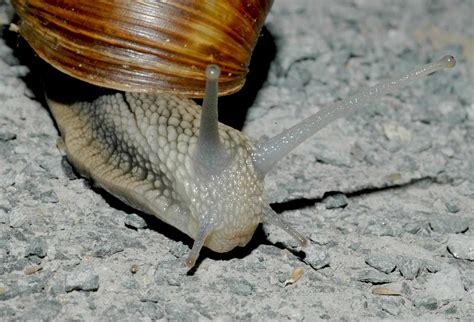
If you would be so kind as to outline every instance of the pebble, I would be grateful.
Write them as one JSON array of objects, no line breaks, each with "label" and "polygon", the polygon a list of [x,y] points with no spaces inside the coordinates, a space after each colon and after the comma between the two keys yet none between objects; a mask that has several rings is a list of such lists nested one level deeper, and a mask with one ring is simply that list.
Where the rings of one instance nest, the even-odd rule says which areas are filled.
[{"label": "pebble", "polygon": [[436,273],[428,275],[425,285],[425,293],[436,298],[440,303],[447,302],[451,302],[459,300],[467,295],[462,281],[460,272],[455,268],[449,267],[444,269],[443,269]]},{"label": "pebble", "polygon": [[5,198],[6,199],[0,199],[0,214],[2,213],[6,214],[6,213],[11,211],[12,207],[12,206],[9,200]]},{"label": "pebble", "polygon": [[161,293],[161,288],[155,284],[152,284],[142,293],[140,297],[140,301],[145,302],[159,303],[164,301],[160,295]]},{"label": "pebble", "polygon": [[59,199],[57,195],[53,190],[49,190],[44,192],[39,195],[39,200],[45,203],[58,203],[59,201]]},{"label": "pebble", "polygon": [[47,299],[45,300],[41,300],[37,302],[29,308],[25,314],[23,314],[20,320],[29,321],[49,321],[54,320],[59,315],[61,311],[62,305],[60,301],[55,299]]},{"label": "pebble", "polygon": [[373,235],[374,236],[390,236],[395,237],[400,236],[403,230],[401,226],[402,225],[391,224],[393,223],[378,222],[374,222],[363,228],[361,229],[363,234]]},{"label": "pebble", "polygon": [[78,179],[78,177],[75,172],[71,165],[68,161],[66,156],[63,156],[61,160],[61,167],[66,177],[70,179],[70,180],[74,180]]},{"label": "pebble", "polygon": [[403,228],[406,232],[413,234],[415,234],[421,229],[423,224],[420,222],[409,222],[404,225]]},{"label": "pebble", "polygon": [[142,229],[147,227],[147,224],[145,220],[141,217],[134,213],[131,213],[127,215],[124,222],[126,226],[131,227],[137,229]]},{"label": "pebble", "polygon": [[321,144],[315,144],[315,147],[318,151],[316,158],[319,162],[326,164],[330,164],[341,167],[351,167],[352,163],[351,156],[347,153],[341,152],[334,149],[333,150],[331,146],[327,147]]},{"label": "pebble", "polygon": [[448,238],[447,247],[449,251],[455,258],[469,260],[474,261],[474,235],[465,235],[451,234]]},{"label": "pebble", "polygon": [[312,233],[310,236],[310,240],[315,243],[321,246],[327,245],[331,243],[331,245],[333,244],[337,244],[337,243],[334,239],[334,237],[332,237],[328,234],[324,232],[319,232],[317,233]]},{"label": "pebble", "polygon": [[313,269],[318,270],[325,267],[330,265],[330,257],[329,253],[320,247],[308,247],[308,250],[305,250],[307,255],[304,261],[312,267]]},{"label": "pebble", "polygon": [[460,211],[460,210],[459,206],[455,203],[451,201],[449,201],[445,203],[445,205],[447,209],[450,213],[456,213]]},{"label": "pebble", "polygon": [[458,233],[463,233],[469,229],[469,222],[466,218],[445,214],[447,215],[440,214],[436,214],[431,216],[429,220],[430,226],[433,231],[441,233],[451,233],[449,234]]},{"label": "pebble", "polygon": [[167,320],[172,321],[197,321],[199,320],[197,315],[191,310],[185,306],[181,304],[177,304],[169,303],[170,304],[166,305],[165,309]]},{"label": "pebble", "polygon": [[397,265],[400,272],[402,276],[409,280],[411,280],[417,277],[420,273],[423,267],[423,262],[415,258],[409,258],[403,257],[401,258],[400,258]]},{"label": "pebble", "polygon": [[12,284],[8,286],[2,287],[4,286],[0,286],[0,301],[4,301],[9,300],[21,295],[25,294],[30,293],[28,288],[27,287],[18,285],[17,282],[12,282]]},{"label": "pebble", "polygon": [[17,173],[12,169],[7,169],[1,174],[0,175],[0,187],[4,187],[4,188],[12,186],[16,181]]},{"label": "pebble", "polygon": [[0,224],[8,224],[9,222],[9,216],[6,210],[5,212],[1,207],[0,205]]},{"label": "pebble", "polygon": [[156,321],[162,319],[164,315],[163,309],[158,304],[151,302],[143,302],[139,303],[131,302],[127,307],[127,312],[136,318],[130,320],[137,320],[136,316],[142,316],[152,320],[152,321]]},{"label": "pebble", "polygon": [[338,193],[325,198],[325,201],[326,209],[331,209],[344,207],[348,205],[349,201],[349,200],[345,195],[341,193]]},{"label": "pebble", "polygon": [[394,282],[397,278],[393,275],[386,274],[372,269],[365,269],[355,274],[354,279],[362,282],[374,284],[382,284]]},{"label": "pebble", "polygon": [[44,258],[47,254],[47,245],[43,238],[39,238],[38,237],[33,239],[28,243],[26,250],[26,257],[29,256],[35,255],[41,258]]},{"label": "pebble", "polygon": [[94,246],[93,251],[93,255],[100,258],[104,258],[109,257],[116,253],[120,252],[124,250],[124,247],[123,242],[118,239],[114,238],[110,238],[104,241],[100,241]]},{"label": "pebble", "polygon": [[177,242],[170,248],[169,252],[174,256],[177,258],[181,258],[189,252],[189,247],[184,244],[181,242]]},{"label": "pebble", "polygon": [[423,263],[423,265],[426,269],[428,272],[433,273],[437,272],[441,270],[441,268],[440,264],[434,261],[426,260]]},{"label": "pebble", "polygon": [[127,278],[129,279],[125,279],[121,284],[122,287],[129,289],[138,289],[139,287],[139,285],[137,281],[133,278]]},{"label": "pebble", "polygon": [[9,214],[9,223],[10,227],[14,228],[18,228],[23,227],[25,226],[28,220],[28,216],[24,209],[18,208],[14,208]]},{"label": "pebble", "polygon": [[0,141],[4,141],[4,142],[16,139],[17,137],[18,136],[14,133],[10,132],[0,132]]},{"label": "pebble", "polygon": [[248,281],[234,278],[227,278],[225,283],[231,292],[237,295],[245,296],[249,296],[255,293],[255,286],[249,282]]},{"label": "pebble", "polygon": [[395,259],[389,256],[381,255],[373,255],[369,257],[364,261],[368,264],[368,265],[384,273],[390,273],[394,271],[396,267],[397,263]]},{"label": "pebble", "polygon": [[435,155],[429,155],[431,156],[425,158],[424,161],[423,166],[426,172],[431,176],[435,176],[439,174],[444,171],[445,171],[446,167],[446,160],[441,154],[437,154]]},{"label": "pebble", "polygon": [[81,264],[73,269],[73,270],[66,274],[65,282],[65,286],[66,292],[70,292],[74,290],[91,291],[97,291],[99,288],[99,277],[93,267],[89,264]]},{"label": "pebble", "polygon": [[413,301],[415,306],[418,307],[423,307],[429,310],[436,310],[438,307],[438,302],[436,298],[432,297],[421,297],[423,298],[418,298]]}]

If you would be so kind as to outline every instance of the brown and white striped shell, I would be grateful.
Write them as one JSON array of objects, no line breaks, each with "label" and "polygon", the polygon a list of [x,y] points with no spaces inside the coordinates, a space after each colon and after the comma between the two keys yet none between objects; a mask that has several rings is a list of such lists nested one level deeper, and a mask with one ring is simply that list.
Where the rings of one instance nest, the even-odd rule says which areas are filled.
[{"label": "brown and white striped shell", "polygon": [[217,64],[221,67],[220,95],[230,94],[239,90],[244,84],[252,51],[273,0],[239,0],[231,1],[209,0],[143,0],[137,1],[115,0],[75,0],[12,0],[20,19],[18,23],[20,33],[40,57],[64,73],[99,86],[132,92],[168,92],[195,97],[203,97],[205,85],[205,67],[210,64]]}]

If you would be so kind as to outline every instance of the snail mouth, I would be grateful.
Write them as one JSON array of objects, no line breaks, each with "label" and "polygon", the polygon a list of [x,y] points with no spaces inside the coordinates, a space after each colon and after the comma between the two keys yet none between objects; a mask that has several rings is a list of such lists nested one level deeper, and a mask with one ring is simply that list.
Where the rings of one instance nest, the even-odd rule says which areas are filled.
[{"label": "snail mouth", "polygon": [[224,233],[224,234],[220,231],[214,233],[210,235],[206,241],[205,246],[210,249],[216,252],[220,253],[224,253],[230,251],[236,247],[244,247],[252,238],[256,228],[256,226],[248,229],[237,232],[233,232],[232,234]]}]

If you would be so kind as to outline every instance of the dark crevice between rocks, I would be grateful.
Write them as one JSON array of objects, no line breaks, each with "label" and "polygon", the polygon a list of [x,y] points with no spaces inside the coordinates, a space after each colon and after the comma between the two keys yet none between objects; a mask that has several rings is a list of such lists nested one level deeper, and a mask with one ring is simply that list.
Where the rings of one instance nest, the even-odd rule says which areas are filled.
[{"label": "dark crevice between rocks", "polygon": [[280,213],[293,210],[302,209],[314,206],[314,205],[323,201],[328,197],[339,194],[343,194],[349,198],[362,196],[385,191],[396,190],[420,184],[435,183],[435,178],[427,176],[417,179],[413,179],[406,183],[401,184],[389,185],[384,187],[376,188],[368,188],[355,191],[348,192],[340,191],[331,191],[325,192],[322,198],[301,198],[290,200],[283,202],[274,203],[270,204],[270,205],[275,212]]}]

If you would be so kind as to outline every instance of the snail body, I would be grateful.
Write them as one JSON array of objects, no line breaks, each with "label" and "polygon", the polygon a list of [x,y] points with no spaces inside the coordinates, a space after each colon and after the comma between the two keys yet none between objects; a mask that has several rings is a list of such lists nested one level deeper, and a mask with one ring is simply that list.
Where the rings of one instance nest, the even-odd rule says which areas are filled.
[{"label": "snail body", "polygon": [[[51,99],[47,100],[61,133],[68,158],[80,174],[91,179],[98,185],[131,206],[154,215],[185,233],[195,240],[186,261],[187,267],[193,267],[203,245],[217,252],[225,252],[248,243],[260,222],[275,224],[290,234],[303,246],[306,242],[305,238],[279,217],[267,204],[264,189],[264,178],[274,165],[305,140],[336,119],[350,114],[367,103],[412,81],[446,67],[453,67],[455,63],[454,57],[446,56],[438,61],[416,69],[400,77],[375,85],[348,98],[322,108],[319,112],[264,142],[258,143],[236,130],[218,123],[217,106],[220,85],[225,84],[229,76],[226,62],[215,58],[221,55],[211,55],[211,61],[202,60],[201,64],[207,63],[205,71],[196,71],[196,79],[205,81],[205,90],[196,91],[196,83],[191,82],[190,96],[204,94],[204,100],[202,108],[178,91],[164,89],[162,93],[145,93],[140,89],[133,89],[141,93],[125,92],[102,96],[92,101],[64,104]],[[22,35],[29,32],[35,20],[28,20],[28,11],[24,7],[17,9],[23,22],[19,25]],[[36,1],[15,0],[16,7],[27,4],[41,6]],[[271,1],[253,1],[262,5],[263,11],[268,11]],[[47,35],[58,41],[63,37]],[[43,57],[54,65],[55,59]],[[40,56],[47,56],[47,51],[39,52]],[[33,17],[43,16],[33,11]],[[59,63],[58,69],[65,70],[64,66]],[[128,2],[116,1],[120,6]],[[190,1],[176,1],[181,5]],[[57,0],[46,0],[48,4]],[[88,76],[80,78],[88,81]],[[32,36],[23,36],[28,40]],[[260,17],[259,24],[264,23]],[[152,2],[139,1],[146,4]]]},{"label": "snail body", "polygon": [[92,102],[79,102],[68,106],[49,99],[48,103],[61,132],[67,156],[79,173],[133,207],[154,215],[195,239],[201,234],[206,234],[205,246],[217,252],[226,252],[237,246],[243,246],[249,241],[260,220],[263,190],[263,183],[249,161],[254,142],[242,133],[222,124],[218,126],[222,149],[212,157],[210,152],[200,146],[199,137],[201,107],[187,98],[168,94],[118,93],[103,96]]}]

